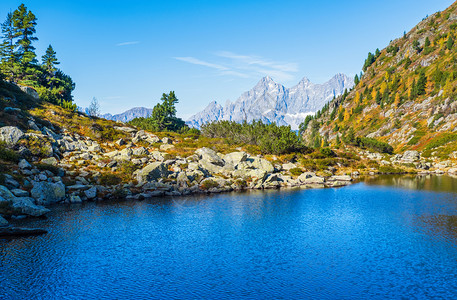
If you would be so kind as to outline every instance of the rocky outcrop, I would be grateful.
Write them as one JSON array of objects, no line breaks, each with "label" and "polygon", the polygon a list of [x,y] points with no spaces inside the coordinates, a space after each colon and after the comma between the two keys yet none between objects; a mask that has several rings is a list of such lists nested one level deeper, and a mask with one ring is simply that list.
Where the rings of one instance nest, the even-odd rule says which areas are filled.
[{"label": "rocky outcrop", "polygon": [[160,162],[155,162],[148,165],[142,169],[136,172],[135,173],[138,182],[140,183],[144,183],[152,181],[156,181],[161,178],[168,176],[168,169],[166,165],[164,163]]},{"label": "rocky outcrop", "polygon": [[36,217],[39,217],[44,215],[50,212],[50,210],[42,206],[34,204],[34,199],[27,197],[19,197],[14,200],[12,204],[12,208],[14,209],[15,213],[25,215]]},{"label": "rocky outcrop", "polygon": [[58,182],[54,183],[45,181],[39,182],[33,182],[33,187],[31,191],[31,195],[35,200],[36,204],[43,205],[48,205],[60,202],[64,200],[66,195],[65,186],[62,182]]},{"label": "rocky outcrop", "polygon": [[0,128],[0,141],[4,142],[8,145],[12,146],[16,144],[21,139],[25,137],[24,133],[19,129],[17,127],[9,126],[5,126]]}]

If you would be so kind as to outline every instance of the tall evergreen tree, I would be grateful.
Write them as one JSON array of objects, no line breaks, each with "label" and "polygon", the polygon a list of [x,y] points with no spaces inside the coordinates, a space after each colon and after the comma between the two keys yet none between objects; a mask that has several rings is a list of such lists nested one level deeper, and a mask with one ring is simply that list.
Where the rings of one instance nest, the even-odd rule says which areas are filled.
[{"label": "tall evergreen tree", "polygon": [[56,53],[51,45],[49,45],[46,51],[45,55],[42,56],[42,63],[48,73],[48,74],[52,74],[57,70],[55,66],[61,63],[57,61]]},{"label": "tall evergreen tree", "polygon": [[18,50],[20,61],[23,67],[27,66],[31,63],[36,63],[35,47],[31,44],[35,41],[39,39],[33,35],[37,32],[35,28],[37,19],[35,15],[22,3],[13,13],[13,24],[16,30],[16,35],[14,36],[18,38],[16,43]]},{"label": "tall evergreen tree", "polygon": [[16,78],[15,74],[17,73],[17,60],[15,52],[15,48],[14,39],[16,35],[16,30],[13,24],[13,14],[8,12],[5,22],[1,24],[2,36],[3,41],[0,46],[0,50],[1,64],[0,68],[6,79],[14,82]]},{"label": "tall evergreen tree", "polygon": [[356,87],[358,85],[360,81],[358,75],[356,74],[354,79],[354,83]]}]

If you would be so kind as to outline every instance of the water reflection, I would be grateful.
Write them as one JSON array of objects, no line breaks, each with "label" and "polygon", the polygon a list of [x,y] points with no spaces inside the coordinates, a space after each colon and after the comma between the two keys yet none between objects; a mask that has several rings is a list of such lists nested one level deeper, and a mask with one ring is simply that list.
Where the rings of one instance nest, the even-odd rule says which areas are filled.
[{"label": "water reflection", "polygon": [[423,175],[383,175],[381,176],[365,177],[360,180],[368,185],[385,186],[393,186],[407,189],[416,190],[421,190],[441,192],[448,192],[457,193],[457,176]]}]

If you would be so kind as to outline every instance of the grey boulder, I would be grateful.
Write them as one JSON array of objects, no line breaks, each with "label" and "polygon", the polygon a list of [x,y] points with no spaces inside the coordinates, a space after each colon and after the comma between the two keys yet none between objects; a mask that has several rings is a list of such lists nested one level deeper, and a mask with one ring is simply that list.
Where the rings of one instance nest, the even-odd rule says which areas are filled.
[{"label": "grey boulder", "polygon": [[31,192],[32,197],[36,200],[36,204],[41,205],[47,205],[59,202],[65,199],[65,185],[61,182],[53,183],[44,181],[42,182],[34,182]]},{"label": "grey boulder", "polygon": [[16,127],[10,126],[0,127],[0,141],[2,141],[11,146],[17,144],[17,142],[25,136],[23,132],[19,129]]}]

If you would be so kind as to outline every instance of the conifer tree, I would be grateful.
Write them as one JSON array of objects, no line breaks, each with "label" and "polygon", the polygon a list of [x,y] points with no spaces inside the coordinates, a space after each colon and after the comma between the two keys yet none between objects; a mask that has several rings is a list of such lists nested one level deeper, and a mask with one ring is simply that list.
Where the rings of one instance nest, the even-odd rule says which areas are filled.
[{"label": "conifer tree", "polygon": [[53,74],[57,69],[56,70],[56,65],[60,64],[57,59],[56,57],[56,53],[51,45],[49,45],[46,51],[45,55],[42,56],[42,63],[48,73],[49,74]]},{"label": "conifer tree", "polygon": [[356,74],[354,79],[354,83],[356,87],[358,85],[360,81],[358,75]]},{"label": "conifer tree", "polygon": [[17,73],[17,61],[15,53],[15,48],[14,39],[16,35],[16,31],[13,25],[13,14],[8,12],[5,22],[1,25],[2,33],[2,37],[3,41],[0,46],[0,52],[1,62],[0,71],[4,74],[6,79],[10,81],[15,81],[16,78],[15,73]]},{"label": "conifer tree", "polygon": [[421,72],[419,76],[419,78],[416,85],[416,95],[421,95],[425,94],[426,89],[427,79],[424,72]]},{"label": "conifer tree", "polygon": [[381,95],[379,90],[376,92],[375,101],[379,106],[381,103],[381,99],[382,101]]},{"label": "conifer tree", "polygon": [[454,45],[454,39],[451,33],[448,38],[447,43],[446,45],[448,50],[451,50]]},{"label": "conifer tree", "polygon": [[13,25],[16,31],[15,35],[18,39],[16,43],[18,50],[19,58],[22,66],[27,67],[31,63],[36,63],[36,55],[34,51],[35,49],[32,43],[39,39],[33,35],[36,33],[36,27],[35,29],[37,19],[35,15],[22,3],[13,13]]}]

